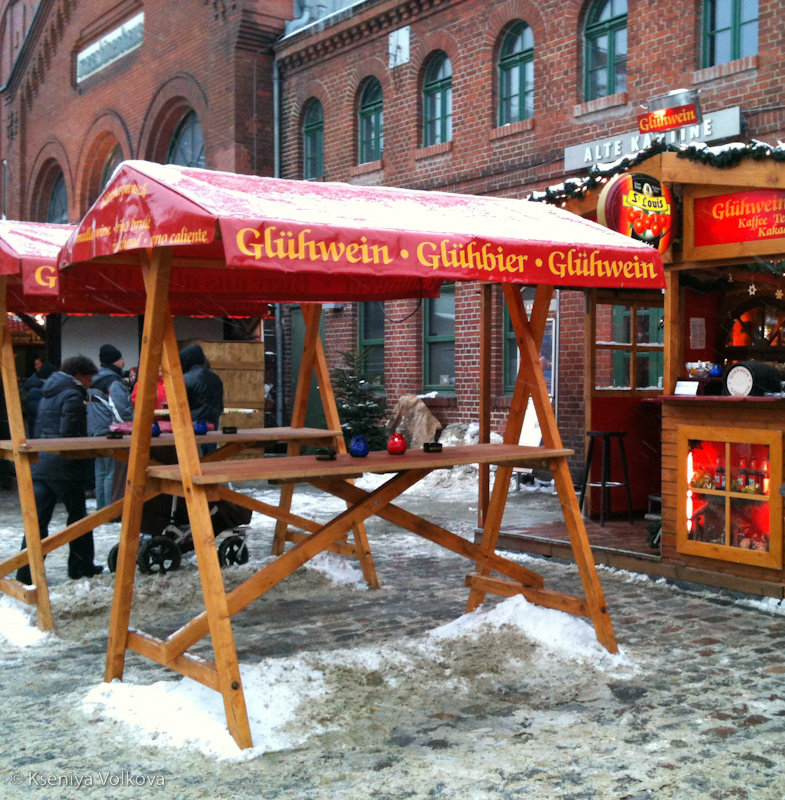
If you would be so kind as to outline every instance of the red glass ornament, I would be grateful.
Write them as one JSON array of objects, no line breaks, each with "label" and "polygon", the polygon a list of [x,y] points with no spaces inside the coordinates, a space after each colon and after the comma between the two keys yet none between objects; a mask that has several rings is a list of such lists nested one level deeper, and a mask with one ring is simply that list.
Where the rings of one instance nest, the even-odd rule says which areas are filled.
[{"label": "red glass ornament", "polygon": [[404,437],[401,433],[393,433],[389,438],[387,444],[387,449],[388,453],[393,455],[402,454],[406,451],[406,441]]}]

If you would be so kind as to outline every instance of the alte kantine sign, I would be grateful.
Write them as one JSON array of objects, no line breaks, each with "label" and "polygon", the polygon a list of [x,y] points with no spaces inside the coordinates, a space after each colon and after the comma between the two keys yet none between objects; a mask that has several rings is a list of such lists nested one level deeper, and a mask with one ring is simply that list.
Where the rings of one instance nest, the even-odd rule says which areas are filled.
[{"label": "alte kantine sign", "polygon": [[697,247],[785,238],[785,191],[760,189],[696,198],[694,204],[695,226],[695,246]]}]

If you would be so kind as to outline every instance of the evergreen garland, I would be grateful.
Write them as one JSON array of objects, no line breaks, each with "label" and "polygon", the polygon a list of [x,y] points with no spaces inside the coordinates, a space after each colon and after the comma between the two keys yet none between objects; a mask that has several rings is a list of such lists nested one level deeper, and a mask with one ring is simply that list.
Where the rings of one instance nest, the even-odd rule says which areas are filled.
[{"label": "evergreen garland", "polygon": [[779,162],[785,161],[785,145],[779,143],[775,146],[758,140],[752,140],[748,143],[737,142],[715,147],[711,147],[703,143],[684,145],[667,144],[662,138],[654,140],[649,147],[633,155],[626,156],[609,164],[597,164],[590,166],[585,178],[571,178],[540,192],[533,192],[527,199],[534,202],[544,202],[552,204],[561,204],[571,199],[582,198],[589,192],[600,187],[611,178],[618,174],[629,170],[646,160],[662,152],[675,152],[677,157],[719,168],[734,167],[745,159],[762,160],[769,159]]}]

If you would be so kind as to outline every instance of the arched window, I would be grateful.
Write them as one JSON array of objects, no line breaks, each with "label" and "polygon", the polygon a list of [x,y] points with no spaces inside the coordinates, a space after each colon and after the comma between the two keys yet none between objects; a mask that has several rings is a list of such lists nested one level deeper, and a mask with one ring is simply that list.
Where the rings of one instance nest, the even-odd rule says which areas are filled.
[{"label": "arched window", "polygon": [[585,97],[587,101],[626,91],[627,59],[627,0],[595,0],[588,12],[585,25]]},{"label": "arched window", "polygon": [[703,11],[703,34],[702,67],[710,67],[758,53],[758,0],[704,0]]},{"label": "arched window", "polygon": [[361,93],[358,115],[359,151],[359,164],[380,160],[383,152],[383,100],[381,84],[376,78],[372,77],[367,79]]},{"label": "arched window", "polygon": [[303,138],[303,178],[308,179],[322,178],[324,174],[323,151],[324,118],[322,105],[318,100],[314,99],[308,103],[304,119],[302,132]]},{"label": "arched window", "polygon": [[498,65],[499,83],[499,110],[498,119],[501,126],[533,117],[534,86],[533,81],[533,35],[530,27],[524,22],[516,22],[505,35],[500,52]]},{"label": "arched window", "polygon": [[48,201],[45,221],[49,223],[68,223],[68,196],[66,184],[63,172],[60,170],[52,185]]},{"label": "arched window", "polygon": [[450,60],[446,53],[439,51],[431,57],[425,73],[423,87],[423,146],[428,146],[452,140],[452,69]]},{"label": "arched window", "polygon": [[115,144],[107,158],[102,169],[99,191],[103,190],[109,182],[116,168],[123,160],[123,156],[122,149],[119,144]]},{"label": "arched window", "polygon": [[193,110],[187,112],[177,126],[171,140],[167,156],[166,163],[189,167],[203,168],[205,166],[203,133],[198,117]]}]

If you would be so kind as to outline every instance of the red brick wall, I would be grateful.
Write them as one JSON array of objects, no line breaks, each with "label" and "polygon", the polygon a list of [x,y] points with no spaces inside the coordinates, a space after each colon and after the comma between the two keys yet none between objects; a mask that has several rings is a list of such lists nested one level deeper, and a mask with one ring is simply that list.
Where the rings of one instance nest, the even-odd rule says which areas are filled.
[{"label": "red brick wall", "polygon": [[[586,104],[582,95],[581,28],[587,3],[559,0],[509,0],[493,3],[477,0],[418,0],[406,3],[380,2],[359,7],[337,24],[290,36],[276,47],[283,76],[282,172],[285,177],[301,178],[301,126],[303,104],[312,96],[321,99],[325,114],[325,179],[520,197],[564,180],[563,148],[637,129],[636,115],[645,101],[686,85],[698,88],[705,113],[741,105],[747,125],[746,137],[776,142],[785,132],[785,110],[781,50],[785,35],[785,19],[777,0],[760,0],[759,53],[754,59],[700,71],[700,16],[703,3],[673,4],[658,0],[630,5],[627,93]],[[501,34],[514,19],[526,20],[534,33],[535,119],[503,128],[496,128],[495,65]],[[581,293],[562,292],[557,414],[564,444],[584,452],[584,299]],[[423,67],[430,52],[445,49],[453,66],[453,140],[450,144],[421,149],[419,102]],[[434,409],[443,420],[471,421],[477,417],[476,330],[476,290],[466,286],[456,300],[461,312],[456,331],[457,382],[454,403]],[[387,391],[393,402],[403,391],[422,391],[421,320],[419,315],[387,332]],[[369,74],[378,77],[384,93],[385,139],[382,164],[357,166],[355,119],[358,87]],[[387,34],[408,24],[411,31],[409,63],[388,69]],[[492,418],[497,428],[505,416],[501,394],[501,315],[499,311],[494,358],[494,396],[498,398]]]},{"label": "red brick wall", "polygon": [[[187,108],[197,111],[205,137],[206,166],[216,169],[272,174],[272,45],[292,12],[292,2],[205,3],[201,0],[144,4],[144,40],[142,46],[76,86],[71,76],[76,52],[115,28],[142,9],[137,2],[88,0],[76,4],[65,0],[53,0],[47,13],[36,17],[4,93],[3,118],[0,127],[0,148],[9,165],[5,209],[10,218],[40,218],[47,204],[40,199],[49,165],[55,162],[63,170],[69,194],[69,218],[78,221],[95,195],[105,158],[115,142],[120,143],[124,157],[164,160],[173,129]],[[8,119],[18,119],[18,128],[9,138]]]}]

